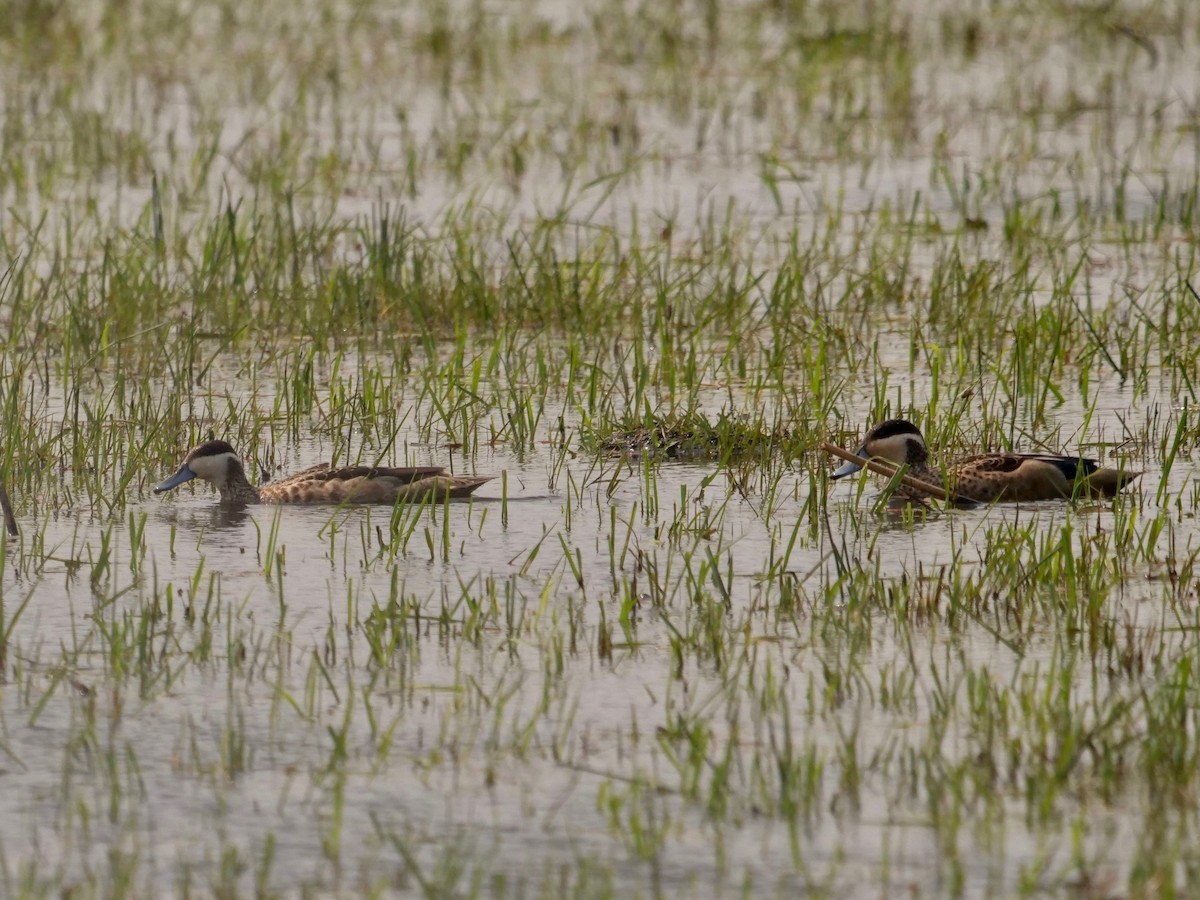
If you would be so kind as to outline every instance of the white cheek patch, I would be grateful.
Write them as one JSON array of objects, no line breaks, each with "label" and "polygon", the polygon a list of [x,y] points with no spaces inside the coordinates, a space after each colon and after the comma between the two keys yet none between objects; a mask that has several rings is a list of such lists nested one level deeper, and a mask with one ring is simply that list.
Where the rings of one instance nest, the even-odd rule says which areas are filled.
[{"label": "white cheek patch", "polygon": [[898,463],[904,463],[907,458],[907,443],[910,435],[895,435],[872,442],[869,449],[872,454],[881,458]]},{"label": "white cheek patch", "polygon": [[228,452],[217,455],[199,456],[189,461],[188,466],[196,476],[208,482],[219,486],[225,482],[230,465],[239,462],[237,456]]}]

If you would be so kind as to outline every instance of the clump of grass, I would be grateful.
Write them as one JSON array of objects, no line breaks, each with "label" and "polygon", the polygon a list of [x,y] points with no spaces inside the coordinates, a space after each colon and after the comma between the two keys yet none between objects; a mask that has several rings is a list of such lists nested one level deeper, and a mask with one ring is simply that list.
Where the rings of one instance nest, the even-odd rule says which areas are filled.
[{"label": "clump of grass", "polygon": [[659,417],[648,414],[625,424],[606,422],[602,430],[595,421],[581,431],[580,440],[583,448],[596,454],[687,461],[720,460],[737,462],[750,458],[768,458],[776,454],[797,455],[800,440],[808,437],[807,433],[798,438],[789,428],[767,428],[762,420],[755,421],[747,415],[735,415],[723,411],[712,419],[697,410],[676,415]]}]

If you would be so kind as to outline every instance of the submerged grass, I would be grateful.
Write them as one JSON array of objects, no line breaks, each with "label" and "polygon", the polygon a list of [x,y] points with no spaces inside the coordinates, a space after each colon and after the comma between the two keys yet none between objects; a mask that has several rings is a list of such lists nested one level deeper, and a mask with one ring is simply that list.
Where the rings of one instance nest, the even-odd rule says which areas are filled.
[{"label": "submerged grass", "polygon": [[[30,5],[1,26],[0,170],[0,464],[22,530],[0,537],[0,749],[9,767],[0,893],[128,896],[182,893],[630,896],[889,893],[969,895],[1184,893],[1200,865],[1196,836],[1197,437],[1196,156],[1192,85],[1200,23],[1187,3],[1109,4],[1100,14],[1003,2],[972,12],[954,4],[527,4],[518,10],[431,2],[404,8],[302,1],[202,11],[160,4]],[[869,423],[910,416],[941,451],[1066,450],[1147,471],[1116,501],[875,515],[867,482],[831,487],[820,442],[852,446]],[[154,500],[148,489],[209,433],[229,439],[268,478],[318,462],[414,462],[503,475],[470,502],[375,509],[220,510],[205,487]]]}]

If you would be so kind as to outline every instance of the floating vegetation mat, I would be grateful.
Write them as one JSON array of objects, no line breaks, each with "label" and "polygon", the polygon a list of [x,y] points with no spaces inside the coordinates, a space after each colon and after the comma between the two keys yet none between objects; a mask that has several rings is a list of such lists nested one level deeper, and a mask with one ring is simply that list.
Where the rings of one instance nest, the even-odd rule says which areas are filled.
[{"label": "floating vegetation mat", "polygon": [[775,453],[793,450],[794,442],[786,427],[769,432],[748,421],[721,415],[711,422],[701,414],[686,414],[670,421],[653,421],[649,424],[640,423],[602,435],[583,430],[580,437],[584,445],[602,454],[635,458],[646,456],[665,460],[738,462],[755,457],[768,457]]}]

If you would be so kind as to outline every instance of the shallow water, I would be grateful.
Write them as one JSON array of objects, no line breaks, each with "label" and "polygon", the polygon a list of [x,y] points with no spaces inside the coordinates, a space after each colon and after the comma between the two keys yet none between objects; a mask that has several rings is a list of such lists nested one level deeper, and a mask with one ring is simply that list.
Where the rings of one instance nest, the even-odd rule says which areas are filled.
[{"label": "shallow water", "polygon": [[[123,522],[84,514],[45,521],[46,564],[40,574],[8,575],[7,609],[30,591],[30,602],[12,634],[17,666],[37,674],[4,696],[9,773],[6,853],[76,880],[136,857],[143,885],[210,884],[223,854],[254,868],[272,840],[271,883],[353,893],[386,885],[415,890],[414,871],[458,871],[458,889],[485,872],[492,890],[526,892],[589,872],[618,893],[726,893],[746,883],[772,894],[834,884],[840,889],[919,889],[1009,892],[1014,872],[1066,865],[1076,851],[1069,828],[1030,826],[1015,800],[945,842],[924,794],[896,793],[888,784],[902,755],[924,747],[931,698],[970,674],[1010,681],[1061,669],[1061,642],[1036,632],[1017,654],[996,640],[993,622],[901,634],[888,627],[824,634],[838,617],[831,539],[858,565],[891,579],[979,565],[986,532],[1011,520],[1036,534],[1113,528],[1113,507],[1051,503],[935,514],[926,521],[882,527],[853,484],[832,486],[826,500],[833,532],[797,540],[786,562],[812,610],[780,616],[780,582],[761,580],[816,486],[802,467],[782,476],[783,497],[765,520],[754,498],[728,500],[723,477],[700,489],[715,464],[654,464],[651,494],[642,462],[576,457],[554,478],[550,451],[511,456],[502,448],[479,452],[476,469],[508,475],[483,487],[473,499],[421,511],[405,552],[382,557],[378,539],[391,533],[391,509],[258,508],[230,514],[206,485],[133,501]],[[817,805],[790,830],[775,816],[756,812],[775,776],[761,768],[785,734],[811,766]],[[1082,851],[1098,860],[1127,837],[1123,802],[1101,814],[1088,807]],[[1159,583],[1134,580],[1122,585],[1120,617],[1163,627]],[[749,650],[673,650],[673,636],[691,633],[714,609],[725,641],[745,628]],[[707,736],[697,796],[672,759],[690,751],[674,737],[697,727]],[[689,512],[724,504],[716,533],[666,531],[684,495]],[[392,617],[383,664],[373,659],[366,634],[371,616]],[[132,572],[129,521],[145,516],[144,554]],[[941,738],[949,765],[975,743],[952,732]],[[891,707],[879,691],[895,677],[917,679]],[[1157,478],[1150,471],[1130,503],[1150,511]],[[640,595],[628,632],[616,625],[624,595]],[[106,532],[114,566],[90,581]],[[672,594],[653,597],[645,565],[657,567]],[[713,787],[711,765],[731,763],[729,787]],[[1196,541],[1194,517],[1173,528],[1180,545]],[[856,784],[845,783],[848,746],[863,769]],[[1178,466],[1168,488],[1179,494],[1195,472]],[[315,443],[298,447],[297,469],[316,462]],[[714,819],[704,810],[718,799],[732,808]],[[723,588],[702,568],[713,553]],[[1067,409],[1059,422],[1071,432],[1079,412]],[[1119,427],[1114,409],[1092,426]],[[601,619],[607,620],[612,645],[601,648]],[[1080,697],[1109,688],[1080,682]],[[1120,857],[1100,868],[1122,875]],[[583,575],[577,583],[562,547]],[[778,700],[759,695],[771,682]]]},{"label": "shallow water", "polygon": [[[22,537],[7,544],[2,592],[9,678],[0,697],[0,831],[6,894],[90,887],[94,893],[203,893],[659,896],[842,894],[999,895],[1126,884],[1161,820],[1177,828],[1179,866],[1196,865],[1194,822],[1161,802],[1130,749],[1114,776],[1100,747],[1137,748],[1157,731],[1138,702],[1168,684],[1197,627],[1197,588],[1167,574],[1197,550],[1196,472],[1190,444],[1168,473],[1154,446],[1122,447],[1120,457],[1147,471],[1128,496],[1108,505],[1050,503],[941,513],[894,522],[871,511],[878,484],[826,483],[817,453],[775,464],[741,492],[717,462],[603,458],[581,449],[582,411],[552,389],[532,447],[481,446],[466,459],[412,423],[435,418],[415,383],[391,386],[411,412],[387,459],[501,475],[468,501],[417,509],[221,509],[203,484],[155,498],[149,491],[178,461],[144,460],[115,517],[82,501],[49,509],[16,495]],[[1073,19],[971,11],[984,36],[973,54],[950,42],[959,4],[895,3],[888,28],[909,62],[875,66],[878,49],[825,58],[843,23],[794,26],[763,10],[762,34],[700,70],[622,57],[594,31],[637,9],[530,3],[515,11],[478,4],[488,22],[550,35],[533,50],[511,35],[481,78],[410,52],[427,35],[401,11],[373,10],[378,22],[354,28],[352,9],[334,4],[335,41],[298,14],[302,35],[243,27],[231,49],[215,19],[196,26],[204,78],[188,60],[161,53],[162,82],[101,65],[76,103],[148,143],[144,171],[113,170],[42,196],[14,178],[2,186],[9,232],[39,221],[58,239],[79,209],[98,207],[86,228],[127,226],[145,215],[153,169],[174,203],[168,233],[185,233],[225,198],[271,193],[254,174],[257,157],[287,156],[289,128],[304,139],[293,173],[306,203],[337,219],[368,217],[395,202],[419,228],[437,234],[452,209],[481,210],[518,230],[561,213],[581,234],[656,235],[686,254],[726,216],[747,260],[769,268],[789,236],[857,248],[862,228],[919,214],[911,259],[926,279],[949,241],[972,259],[1007,259],[1006,216],[1016,207],[1080,217],[1121,204],[1125,220],[1154,222],[1162,203],[1195,183],[1196,28],[1151,32],[1157,56],[1117,31],[1076,39]],[[1153,415],[1174,423],[1185,400],[1166,371],[1137,386],[1104,374],[1045,409],[1015,388],[1008,439],[1024,450],[1045,441],[1121,443]],[[865,374],[847,362],[837,410],[849,429],[866,428],[879,393],[914,411],[950,389],[912,359],[909,308],[886,308],[897,328],[865,348],[880,364]],[[1136,244],[1088,231],[1083,251],[1087,301],[1128,307],[1174,276],[1169,261],[1189,232],[1174,220]],[[180,399],[189,428],[232,427],[228,411],[248,402],[265,411],[290,385],[265,383],[242,354],[216,352],[207,395]],[[1123,634],[1114,645],[1148,654],[1141,669],[1087,648],[1099,628],[1065,598],[1084,576],[1023,592],[1060,540],[1080,548],[1081,567],[1113,574],[1094,616]],[[260,444],[292,472],[329,458],[382,453],[377,434],[343,434],[314,414],[302,434],[260,433]],[[796,398],[754,386],[753,373],[698,390],[698,412],[782,411]],[[329,65],[300,108],[288,62],[264,90],[249,70],[275,43]],[[1093,538],[1146,528],[1165,509],[1161,535],[1134,562]],[[52,377],[37,415],[49,424],[69,414],[73,388]],[[35,119],[40,84],[10,77],[11,117]],[[974,384],[961,420],[968,427],[1001,401]],[[205,116],[219,113],[216,164],[202,166]],[[953,579],[992,587],[983,601],[958,608]],[[387,361],[338,349],[345,373]],[[329,393],[332,366],[318,359],[315,392]],[[97,371],[91,401],[103,408],[108,372]],[[1014,544],[1020,578],[994,563]],[[484,414],[496,434],[512,401]],[[1034,762],[1062,762],[1053,785]],[[909,100],[888,93],[899,68]],[[67,141],[52,117],[42,141]],[[859,273],[816,272],[830,283]]]}]

